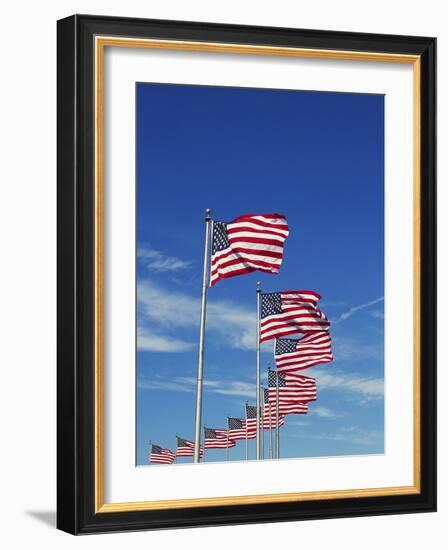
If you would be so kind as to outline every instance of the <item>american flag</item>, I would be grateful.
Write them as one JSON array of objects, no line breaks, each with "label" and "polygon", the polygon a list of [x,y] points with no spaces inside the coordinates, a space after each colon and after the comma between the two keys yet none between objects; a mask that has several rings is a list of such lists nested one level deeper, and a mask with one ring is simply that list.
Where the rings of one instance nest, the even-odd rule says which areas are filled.
[{"label": "american flag", "polygon": [[244,422],[244,427],[247,432],[247,439],[256,439],[256,426],[257,410],[256,406],[253,406],[246,403],[246,418]]},{"label": "american flag", "polygon": [[204,449],[230,448],[236,445],[235,441],[227,437],[227,430],[223,429],[218,429],[204,428]]},{"label": "american flag", "polygon": [[247,214],[237,218],[231,222],[213,222],[212,251],[210,285],[213,286],[219,280],[259,270],[270,273],[278,273],[282,262],[284,243],[289,233],[288,226],[285,216],[281,214]]},{"label": "american flag", "polygon": [[292,290],[272,293],[261,293],[261,302],[260,341],[263,342],[274,338],[297,333],[305,333],[319,331],[328,331],[330,325],[329,321],[322,311],[317,307],[317,303],[321,296],[313,291],[303,290]]},{"label": "american flag", "polygon": [[269,393],[269,398],[272,404],[276,402],[276,396],[277,392],[276,387],[276,376],[278,376],[278,393],[279,403],[286,402],[286,403],[295,402],[307,403],[307,402],[315,400],[317,396],[317,389],[316,380],[313,378],[291,373],[280,373],[278,374],[274,371],[269,371],[268,375]]},{"label": "american flag", "polygon": [[[252,439],[256,437],[256,406],[246,405],[246,418],[245,425],[247,425],[248,439]],[[263,429],[268,429],[271,427],[275,427],[276,421],[275,407],[272,407],[271,418],[271,425],[269,418],[269,411],[268,406],[266,403],[264,406],[263,415],[260,421],[260,427]],[[285,417],[279,414],[279,426],[284,425],[285,421]]]},{"label": "american flag", "polygon": [[[249,419],[245,421],[247,424],[247,439],[254,439],[256,436],[256,418],[254,419]],[[270,427],[274,428],[276,425],[276,417],[274,412],[271,417],[271,421],[272,425],[270,425],[269,416],[263,417],[260,421],[260,427],[263,429],[269,429]],[[284,426],[285,422],[284,414],[279,413],[279,426]],[[245,439],[245,436],[241,438],[241,439]]]},{"label": "american flag", "polygon": [[246,439],[246,433],[245,422],[243,419],[228,417],[228,428],[229,438],[235,441],[240,440]]},{"label": "american flag", "polygon": [[[176,457],[185,457],[194,456],[194,441],[184,439],[176,435]],[[201,445],[200,450],[200,456],[203,457],[203,448]]]},{"label": "american flag", "polygon": [[175,454],[167,448],[163,448],[157,445],[152,444],[150,449],[149,462],[151,463],[168,464],[172,464],[175,458]]},{"label": "american flag", "polygon": [[[286,402],[281,401],[283,402],[279,402],[279,416],[280,422],[283,417],[282,415],[295,414],[308,414],[308,405],[304,403],[300,402]],[[274,404],[273,407],[274,409]]]},{"label": "american flag", "polygon": [[307,334],[299,339],[277,339],[275,345],[275,359],[277,372],[292,372],[310,367],[314,365],[326,363],[333,361],[333,356],[332,351],[330,334],[326,331],[316,332]]}]

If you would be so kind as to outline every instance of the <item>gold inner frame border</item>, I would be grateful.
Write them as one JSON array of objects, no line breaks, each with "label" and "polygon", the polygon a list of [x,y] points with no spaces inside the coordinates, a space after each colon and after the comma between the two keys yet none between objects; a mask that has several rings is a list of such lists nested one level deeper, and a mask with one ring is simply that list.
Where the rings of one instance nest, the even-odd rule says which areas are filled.
[{"label": "gold inner frame border", "polygon": [[[421,254],[420,244],[421,220],[420,210],[421,200],[421,56],[389,53],[316,49],[191,41],[127,38],[111,36],[96,36],[94,42],[95,72],[94,78],[95,86],[94,94],[95,164],[94,184],[95,206],[94,237],[95,241],[94,312],[94,406],[95,416],[94,427],[95,451],[94,482],[95,490],[94,505],[95,513],[101,513],[190,508],[215,506],[307,501],[420,494],[421,490],[421,426],[420,419],[421,393],[420,290]],[[414,252],[413,275],[413,332],[414,336],[413,363],[413,398],[414,442],[413,449],[414,475],[413,485],[409,486],[289,493],[234,496],[171,500],[111,503],[104,503],[104,55],[106,47],[137,48],[218,53],[228,53],[338,60],[399,63],[413,64],[413,248]]]}]

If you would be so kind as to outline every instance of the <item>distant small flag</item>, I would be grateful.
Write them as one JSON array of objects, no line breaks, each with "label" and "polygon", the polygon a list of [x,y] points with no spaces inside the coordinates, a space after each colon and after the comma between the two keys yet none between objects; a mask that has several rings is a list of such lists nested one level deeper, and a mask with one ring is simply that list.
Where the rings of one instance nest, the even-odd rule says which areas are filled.
[{"label": "distant small flag", "polygon": [[[176,457],[185,457],[194,456],[194,441],[184,439],[176,435]],[[203,448],[201,445],[200,450],[200,456],[203,457]]]},{"label": "distant small flag", "polygon": [[[269,420],[269,416],[262,417],[260,421],[260,425],[262,429],[275,428],[276,424],[276,415],[272,413],[271,420],[272,426]],[[256,419],[248,419],[247,421],[248,435],[248,439],[252,439],[255,437],[250,437],[250,435],[256,435]],[[284,414],[279,413],[279,427],[283,426],[285,423],[285,419]]]},{"label": "distant small flag", "polygon": [[149,461],[150,463],[169,464],[173,463],[175,458],[175,454],[170,450],[166,448],[163,448],[157,445],[152,444],[150,450]]},{"label": "distant small flag", "polygon": [[316,305],[321,296],[313,291],[303,290],[293,290],[270,293],[261,293],[261,302],[260,339],[261,342],[287,335],[298,333],[305,333],[319,331],[328,331],[330,323],[326,316]]},{"label": "distant small flag", "polygon": [[289,233],[288,226],[285,216],[281,214],[247,214],[237,218],[230,223],[213,221],[212,251],[210,285],[213,286],[219,280],[259,270],[270,273],[278,273],[282,262],[284,243]]},{"label": "distant small flag", "polygon": [[[245,424],[247,425],[248,439],[254,439],[256,436],[256,406],[246,405],[246,419]],[[271,425],[269,418],[269,411],[268,406],[265,402],[264,408],[263,415],[260,420],[260,425],[262,429],[268,429],[271,427],[275,427],[276,423],[276,417],[275,410],[272,410],[271,415]],[[285,422],[285,417],[279,414],[279,426],[283,426]]]},{"label": "distant small flag", "polygon": [[256,439],[256,427],[257,411],[257,407],[252,405],[246,404],[246,418],[244,422],[244,428],[247,439]]},{"label": "distant small flag", "polygon": [[235,441],[240,440],[246,439],[246,431],[244,421],[243,419],[228,417],[228,426],[229,438]]},{"label": "distant small flag", "polygon": [[292,372],[310,367],[314,365],[326,363],[333,361],[331,338],[328,331],[314,332],[305,335],[299,339],[276,339],[275,348],[275,360],[278,373],[288,372]]},{"label": "distant small flag", "polygon": [[223,429],[218,429],[204,428],[204,449],[211,449],[230,448],[236,445],[235,441],[227,437],[227,430]]},{"label": "distant small flag", "polygon": [[286,402],[297,402],[306,403],[315,400],[317,397],[317,389],[316,380],[313,378],[291,373],[280,373],[278,374],[274,371],[268,371],[269,398],[271,403],[275,403],[277,391],[276,386],[276,376],[278,376],[278,387],[279,403]]}]

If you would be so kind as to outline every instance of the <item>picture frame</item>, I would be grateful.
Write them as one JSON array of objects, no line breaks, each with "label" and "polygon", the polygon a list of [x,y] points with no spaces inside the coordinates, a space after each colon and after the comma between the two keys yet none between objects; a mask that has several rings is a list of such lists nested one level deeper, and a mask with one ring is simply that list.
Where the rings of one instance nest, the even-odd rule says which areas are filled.
[{"label": "picture frame", "polygon": [[[58,20],[58,128],[58,311],[58,389],[57,528],[72,534],[345,517],[436,511],[436,233],[435,196],[436,174],[436,42],[435,38],[246,26],[78,15]],[[319,59],[327,62],[385,63],[412,66],[413,96],[412,214],[413,270],[409,274],[413,290],[413,342],[408,343],[412,350],[412,393],[413,443],[412,448],[413,482],[407,486],[366,487],[300,492],[266,493],[219,497],[179,499],[129,501],[109,502],[105,499],[107,449],[104,442],[105,409],[105,284],[105,229],[108,204],[104,155],[105,140],[110,139],[105,130],[105,53],[108,48],[133,49],[234,56],[268,57],[273,66],[283,59]]]}]

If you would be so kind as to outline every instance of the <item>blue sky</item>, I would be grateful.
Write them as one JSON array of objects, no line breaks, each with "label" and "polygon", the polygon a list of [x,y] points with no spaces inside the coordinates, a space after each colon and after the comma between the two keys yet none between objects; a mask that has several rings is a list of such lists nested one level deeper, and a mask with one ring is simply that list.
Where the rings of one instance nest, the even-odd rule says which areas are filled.
[{"label": "blue sky", "polygon": [[[175,434],[188,439],[194,438],[195,385],[202,271],[205,208],[211,208],[214,220],[228,221],[247,212],[286,214],[290,231],[279,276],[258,272],[218,282],[208,293],[207,328],[204,375],[203,420],[206,427],[225,427],[227,416],[243,417],[245,401],[255,402],[255,282],[260,279],[264,292],[286,289],[312,289],[322,294],[321,307],[332,322],[335,362],[300,372],[318,379],[318,398],[307,415],[290,415],[281,431],[281,457],[325,456],[382,453],[384,449],[384,299],[384,97],[377,95],[138,83],[137,88],[137,390],[137,464],[147,464],[148,440],[175,450]],[[272,341],[262,346],[263,376],[272,357]],[[244,441],[230,451],[230,459],[239,460],[244,457]],[[205,460],[223,461],[223,450],[210,450]],[[249,442],[253,458],[255,443]]]}]

